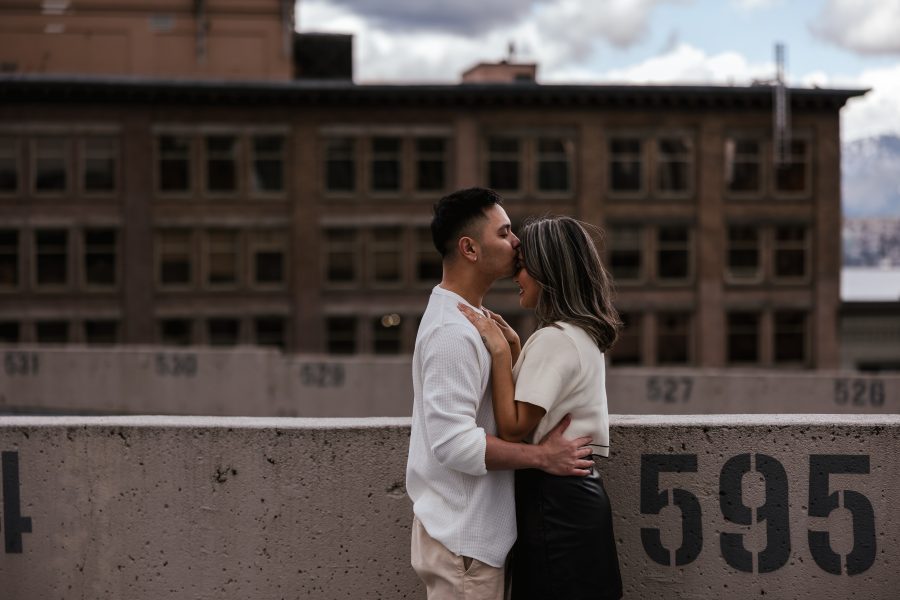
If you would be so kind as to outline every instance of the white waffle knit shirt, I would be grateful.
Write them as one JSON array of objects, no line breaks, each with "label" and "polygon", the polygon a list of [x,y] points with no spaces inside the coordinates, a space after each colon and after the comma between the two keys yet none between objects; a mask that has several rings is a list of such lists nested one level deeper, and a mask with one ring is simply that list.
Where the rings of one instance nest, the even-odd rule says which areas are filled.
[{"label": "white waffle knit shirt", "polygon": [[502,567],[516,537],[513,470],[487,471],[485,464],[486,434],[496,435],[490,388],[491,358],[475,328],[457,308],[458,303],[470,304],[457,294],[436,286],[433,290],[417,334],[412,367],[414,398],[410,444],[406,478],[407,491],[414,504],[413,511],[430,535],[455,554],[471,557],[495,567]]}]

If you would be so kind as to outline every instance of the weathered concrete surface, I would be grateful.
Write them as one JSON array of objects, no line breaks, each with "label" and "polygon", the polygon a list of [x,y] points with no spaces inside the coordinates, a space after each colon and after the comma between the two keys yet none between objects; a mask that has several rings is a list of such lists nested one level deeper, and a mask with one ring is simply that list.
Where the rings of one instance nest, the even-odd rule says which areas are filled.
[{"label": "weathered concrete surface", "polygon": [[[413,402],[410,357],[344,357],[301,355],[286,356],[271,350],[244,348],[221,350],[217,349],[125,348],[116,349],[70,348],[50,349],[38,346],[0,349],[4,361],[0,370],[0,413],[119,414],[178,414],[189,415],[338,417],[409,416]],[[611,413],[626,414],[811,413],[900,414],[900,374],[875,376],[846,372],[618,368],[609,371],[607,388]]]},{"label": "weathered concrete surface", "polygon": [[[190,417],[0,417],[0,449],[4,454],[4,504],[19,490],[21,516],[31,518],[31,533],[21,533],[22,553],[0,553],[0,589],[4,600],[211,598],[425,598],[407,560],[411,506],[403,487],[409,419],[273,419]],[[612,416],[612,457],[601,465],[612,506],[627,598],[691,598],[894,599],[900,582],[900,520],[893,505],[900,492],[900,415]],[[810,531],[829,531],[829,538],[811,552]],[[721,532],[745,534],[723,552]],[[9,508],[5,506],[2,531],[10,534]],[[864,473],[838,473],[868,463]],[[847,574],[847,554],[859,574]],[[12,476],[12,454],[18,459],[17,478]],[[679,461],[683,472],[666,472]],[[739,524],[742,509],[749,525]]]}]

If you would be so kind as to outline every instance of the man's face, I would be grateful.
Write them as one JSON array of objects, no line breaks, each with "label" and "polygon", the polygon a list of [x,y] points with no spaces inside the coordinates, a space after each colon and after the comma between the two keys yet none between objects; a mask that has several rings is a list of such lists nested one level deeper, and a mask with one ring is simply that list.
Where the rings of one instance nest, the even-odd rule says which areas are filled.
[{"label": "man's face", "polygon": [[512,231],[510,219],[504,209],[498,205],[493,205],[485,211],[486,219],[483,223],[479,236],[479,244],[481,248],[479,269],[490,274],[495,279],[510,277],[514,274],[519,240]]}]

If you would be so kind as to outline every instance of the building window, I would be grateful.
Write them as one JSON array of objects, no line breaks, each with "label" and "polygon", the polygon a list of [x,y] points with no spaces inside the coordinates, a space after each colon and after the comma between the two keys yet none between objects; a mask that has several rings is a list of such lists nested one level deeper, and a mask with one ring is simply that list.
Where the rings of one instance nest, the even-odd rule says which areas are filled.
[{"label": "building window", "polygon": [[20,340],[20,326],[18,322],[6,321],[0,321],[0,343],[9,344],[17,344]]},{"label": "building window", "polygon": [[283,351],[286,349],[286,322],[283,317],[271,316],[266,317],[259,317],[254,320],[255,338],[256,345],[262,346],[275,347]]},{"label": "building window", "polygon": [[355,140],[351,138],[331,138],[326,141],[326,147],[325,180],[326,190],[334,192],[351,192],[356,189],[355,174]]},{"label": "building window", "polygon": [[664,281],[686,281],[690,276],[690,236],[689,229],[684,226],[660,226],[657,232],[657,246],[658,262],[657,277]]},{"label": "building window", "polygon": [[206,160],[206,190],[210,193],[228,194],[235,193],[238,188],[238,140],[236,136],[230,135],[210,135],[205,138]]},{"label": "building window", "polygon": [[212,287],[232,287],[238,283],[239,241],[238,232],[233,230],[212,230],[207,232],[207,269],[206,280],[208,285]]},{"label": "building window", "polygon": [[807,271],[807,228],[802,225],[783,225],[775,227],[774,263],[775,272],[774,274],[777,279],[802,279],[806,277]]},{"label": "building window", "polygon": [[642,361],[642,338],[641,315],[637,313],[620,312],[619,316],[623,324],[616,342],[610,351],[610,362],[614,365],[639,365]]},{"label": "building window", "polygon": [[614,138],[609,141],[610,169],[610,190],[614,192],[627,192],[636,193],[643,190],[643,169],[642,140],[638,138],[623,138]]},{"label": "building window", "polygon": [[728,312],[727,317],[727,355],[729,364],[746,364],[759,363],[759,330],[760,318],[759,314],[751,312]]},{"label": "building window", "polygon": [[346,228],[335,228],[325,230],[326,242],[326,261],[325,270],[326,282],[330,284],[352,284],[357,281],[358,241],[358,233],[356,229]]},{"label": "building window", "polygon": [[19,162],[19,149],[17,139],[9,137],[0,137],[0,194],[16,194],[19,190],[19,175],[20,171]]},{"label": "building window", "polygon": [[401,139],[394,137],[374,137],[371,141],[371,187],[373,192],[391,192],[400,190],[402,178],[401,169]]},{"label": "building window", "polygon": [[279,231],[256,231],[251,233],[250,242],[251,263],[253,271],[251,276],[254,284],[260,286],[281,286],[285,281],[285,275],[286,239],[283,233]]},{"label": "building window", "polygon": [[416,248],[415,252],[416,262],[415,269],[416,277],[416,281],[420,283],[433,285],[438,283],[441,279],[443,274],[442,263],[442,257],[435,248],[430,228],[424,227],[416,228]]},{"label": "building window", "polygon": [[685,313],[659,313],[657,317],[657,363],[661,365],[676,364],[688,364],[690,354],[690,316]]},{"label": "building window", "polygon": [[571,188],[571,163],[573,151],[573,141],[561,138],[537,138],[537,188],[539,192],[569,192]]},{"label": "building window", "polygon": [[39,230],[35,232],[36,252],[36,282],[38,286],[64,286],[68,284],[68,232],[64,230]]},{"label": "building window", "polygon": [[158,137],[158,188],[161,193],[181,193],[190,192],[192,186],[191,179],[192,142],[188,136],[162,135]]},{"label": "building window", "polygon": [[493,189],[503,191],[518,191],[520,186],[521,144],[519,138],[494,136],[489,138],[487,142],[488,152],[488,186]]},{"label": "building window", "polygon": [[104,286],[108,287],[115,286],[117,278],[117,231],[110,229],[89,229],[84,231],[84,269],[85,283],[89,286]]},{"label": "building window", "polygon": [[157,258],[159,267],[159,284],[165,287],[183,287],[192,284],[192,236],[189,230],[167,230],[159,232],[157,236],[158,252]]},{"label": "building window", "polygon": [[445,138],[433,137],[424,137],[415,139],[416,161],[416,190],[424,192],[442,191],[446,188],[446,176],[447,162],[446,158],[447,142]]},{"label": "building window", "polygon": [[777,166],[775,174],[776,191],[794,194],[802,194],[808,192],[809,158],[809,143],[805,140],[791,140],[788,146],[786,155],[783,163]]},{"label": "building window", "polygon": [[609,228],[609,265],[614,279],[618,282],[638,281],[643,279],[643,272],[642,257],[643,251],[641,230],[640,226],[614,225]]},{"label": "building window", "polygon": [[269,193],[276,194],[284,191],[285,137],[276,135],[260,135],[252,137],[251,188],[252,192],[259,193]]},{"label": "building window", "polygon": [[38,194],[60,194],[66,191],[68,184],[69,163],[68,159],[69,143],[65,138],[51,137],[43,137],[34,141],[34,191]]},{"label": "building window", "polygon": [[160,342],[165,345],[182,346],[190,346],[193,340],[193,324],[191,320],[182,318],[169,318],[160,321]]},{"label": "building window", "polygon": [[399,227],[374,227],[371,232],[371,245],[368,253],[371,258],[370,274],[372,285],[394,285],[402,283],[403,230]]},{"label": "building window", "polygon": [[19,252],[19,232],[11,229],[0,230],[0,290],[7,290],[19,288],[20,280],[19,269],[20,265]]},{"label": "building window", "polygon": [[118,322],[114,320],[86,320],[84,323],[84,338],[86,343],[90,345],[115,345],[118,341]]},{"label": "building window", "polygon": [[356,328],[357,324],[355,317],[330,317],[326,319],[327,336],[327,349],[330,354],[355,354],[357,350]]},{"label": "building window", "polygon": [[36,332],[37,342],[43,344],[66,344],[69,340],[69,322],[61,320],[54,320],[50,321],[40,321],[36,323]]},{"label": "building window", "polygon": [[662,193],[672,195],[676,194],[681,195],[690,193],[693,187],[693,143],[690,137],[684,136],[676,137],[662,137],[657,140],[657,183],[658,191]]},{"label": "building window", "polygon": [[726,173],[726,185],[729,192],[740,194],[757,194],[762,190],[761,151],[760,141],[752,139],[729,137],[725,143]]},{"label": "building window", "polygon": [[774,347],[773,352],[774,362],[778,364],[801,364],[806,362],[806,314],[801,311],[775,311],[774,316]]},{"label": "building window", "polygon": [[373,335],[373,352],[376,354],[400,354],[402,345],[401,326],[402,319],[397,313],[388,314],[372,319]]},{"label": "building window", "polygon": [[739,281],[758,280],[761,273],[760,248],[760,229],[755,226],[733,225],[728,227],[727,274],[729,279]]},{"label": "building window", "polygon": [[207,321],[207,337],[209,345],[214,346],[234,346],[238,344],[240,329],[240,321],[235,318],[212,318]]},{"label": "building window", "polygon": [[85,139],[83,143],[82,166],[82,188],[85,193],[113,193],[116,189],[116,181],[118,154],[118,142],[113,138],[98,137]]}]

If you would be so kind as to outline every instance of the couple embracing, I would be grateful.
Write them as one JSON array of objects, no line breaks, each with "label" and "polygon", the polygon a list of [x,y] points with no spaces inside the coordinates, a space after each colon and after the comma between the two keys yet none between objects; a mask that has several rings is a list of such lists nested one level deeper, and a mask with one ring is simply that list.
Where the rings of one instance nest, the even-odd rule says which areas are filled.
[{"label": "couple embracing", "polygon": [[[425,585],[429,600],[531,599],[616,599],[623,595],[609,503],[593,459],[610,455],[603,352],[614,343],[621,323],[610,299],[610,280],[589,235],[578,221],[565,217],[547,218],[528,223],[516,237],[499,195],[488,189],[472,188],[449,194],[436,204],[431,228],[435,246],[442,255],[443,277],[432,293],[417,334],[413,362],[414,401],[406,487],[414,506],[411,548],[412,566]],[[500,316],[482,307],[482,298],[496,279],[513,276],[520,288],[520,306],[534,311],[539,328],[521,348],[517,333]]]}]

